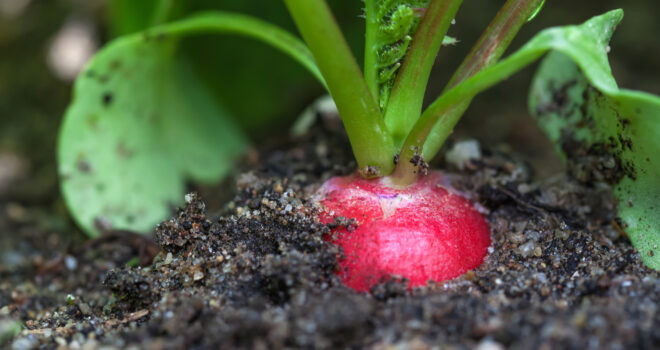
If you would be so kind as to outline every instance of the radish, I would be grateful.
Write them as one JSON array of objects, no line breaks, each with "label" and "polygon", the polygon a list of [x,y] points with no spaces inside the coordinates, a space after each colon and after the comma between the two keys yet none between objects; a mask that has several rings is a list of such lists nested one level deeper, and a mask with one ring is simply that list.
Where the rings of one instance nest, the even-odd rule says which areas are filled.
[{"label": "radish", "polygon": [[[463,0],[363,0],[366,29],[363,70],[358,64],[325,0],[283,0],[305,42],[286,31],[254,17],[228,12],[204,13],[121,39],[101,52],[91,63],[87,74],[76,83],[76,96],[84,96],[71,105],[64,124],[59,148],[63,192],[75,216],[91,234],[98,234],[97,219],[108,219],[113,228],[131,228],[138,224],[120,208],[140,208],[140,226],[146,227],[166,211],[175,195],[162,189],[180,190],[184,176],[209,181],[228,169],[222,162],[241,147],[202,146],[243,144],[227,124],[211,133],[216,107],[200,89],[188,89],[196,84],[180,72],[163,74],[172,68],[178,41],[189,35],[207,33],[244,35],[271,44],[301,63],[329,92],[339,112],[357,162],[356,175],[330,179],[319,191],[318,201],[325,209],[319,220],[331,224],[338,216],[356,220],[353,231],[338,227],[328,238],[343,249],[339,274],[346,285],[362,292],[392,276],[405,276],[413,287],[453,278],[481,264],[489,246],[489,226],[469,202],[449,186],[440,172],[429,172],[426,161],[434,158],[475,96],[535,61],[550,50],[559,51],[578,63],[588,77],[599,77],[609,92],[617,90],[607,65],[607,41],[624,14],[619,10],[610,11],[581,25],[546,29],[504,60],[499,60],[521,27],[538,13],[545,0],[507,0],[450,79],[441,95],[424,108],[426,88],[439,48],[459,42],[447,34]],[[112,80],[125,97],[108,99],[108,86],[98,84],[98,73],[114,66],[123,52],[131,59],[136,84],[126,84],[121,80]],[[153,110],[170,111],[161,118],[169,122],[155,132],[151,123],[136,123],[131,112],[144,101],[151,101]],[[102,153],[87,150],[98,141],[97,119],[103,121],[107,139],[123,147],[105,147]],[[143,196],[128,196],[102,188],[130,188],[148,190],[152,200]],[[143,174],[144,169],[152,169],[167,186],[162,186]],[[129,128],[134,152],[122,152]],[[143,155],[169,145],[173,152],[159,152],[157,159]],[[194,152],[185,147],[199,147],[205,151],[198,157],[190,157]],[[146,88],[165,78],[164,88]],[[196,141],[172,144],[173,139]],[[90,128],[88,133],[78,133],[79,128]],[[203,122],[189,122],[193,115]],[[185,128],[180,128],[177,120],[185,121]],[[109,200],[93,200],[104,194]],[[151,97],[135,100],[144,93]],[[132,181],[129,187],[123,181],[127,178]],[[203,163],[219,167],[198,166]],[[141,155],[133,158],[124,153]],[[179,187],[170,185],[181,180]],[[160,202],[158,207],[146,204]]]},{"label": "radish", "polygon": [[344,284],[358,291],[367,291],[375,284],[396,275],[408,279],[410,288],[424,285],[429,281],[442,281],[456,277],[480,265],[486,255],[490,241],[489,229],[485,220],[469,201],[450,188],[442,173],[434,172],[423,177],[407,188],[399,189],[389,186],[385,178],[366,180],[357,175],[330,178],[319,191],[320,202],[325,207],[320,219],[325,223],[331,223],[338,217],[355,218],[357,227],[353,228],[337,227],[329,239],[344,250],[339,262],[340,268],[338,273]]},{"label": "radish", "polygon": [[323,209],[320,220],[328,225],[340,217],[356,220],[354,227],[336,227],[327,238],[343,249],[338,274],[345,285],[359,291],[367,291],[376,284],[395,276],[406,278],[411,288],[425,285],[429,281],[441,281],[453,278],[479,266],[486,256],[490,242],[489,228],[485,220],[469,201],[453,190],[440,172],[428,172],[427,160],[434,157],[476,94],[525,66],[550,47],[562,47],[570,35],[537,40],[542,44],[522,48],[517,54],[526,58],[507,62],[497,62],[521,27],[535,16],[544,4],[544,0],[507,0],[447,84],[444,93],[423,110],[427,82],[438,51],[444,45],[453,45],[458,41],[446,35],[462,0],[365,0],[366,29],[364,75],[351,53],[324,0],[284,0],[314,59],[341,116],[358,164],[358,171],[351,176],[331,178],[319,189],[318,200]]},{"label": "radish", "polygon": [[[489,228],[485,220],[469,201],[453,190],[440,172],[428,172],[428,164],[423,160],[433,158],[476,93],[489,85],[460,89],[476,74],[494,66],[521,26],[536,14],[543,4],[544,0],[508,0],[501,9],[448,83],[445,93],[421,113],[426,84],[437,53],[441,46],[455,44],[457,39],[445,36],[462,1],[419,0],[365,1],[366,30],[364,76],[351,53],[324,0],[284,0],[311,52],[326,85],[336,103],[358,163],[358,173],[345,177],[330,178],[318,191],[318,201],[323,208],[320,221],[330,225],[339,217],[354,219],[355,225],[335,227],[327,239],[342,248],[338,274],[345,285],[361,292],[367,291],[376,284],[396,276],[407,279],[409,288],[423,286],[429,281],[441,281],[453,278],[479,266],[486,256],[490,242]],[[498,74],[500,80],[510,73]]]}]

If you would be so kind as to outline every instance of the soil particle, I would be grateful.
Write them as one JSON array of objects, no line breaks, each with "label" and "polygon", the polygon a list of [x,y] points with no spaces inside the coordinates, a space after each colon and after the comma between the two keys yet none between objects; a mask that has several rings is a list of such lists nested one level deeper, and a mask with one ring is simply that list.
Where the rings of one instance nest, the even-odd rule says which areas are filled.
[{"label": "soil particle", "polygon": [[[103,245],[68,254],[78,262],[75,270],[65,268],[46,271],[36,285],[22,282],[16,287],[0,283],[0,317],[24,321],[26,328],[11,344],[54,348],[58,346],[173,349],[250,348],[260,349],[311,348],[429,349],[435,346],[459,349],[603,349],[659,348],[660,344],[660,275],[643,267],[638,254],[616,226],[615,203],[608,186],[581,183],[564,174],[537,184],[528,168],[506,154],[487,151],[462,172],[449,177],[456,188],[478,204],[490,223],[493,242],[486,261],[478,268],[457,279],[407,291],[405,280],[386,280],[364,295],[343,287],[336,276],[338,249],[324,240],[330,229],[318,223],[313,195],[321,180],[350,171],[334,164],[345,164],[350,152],[324,139],[312,138],[288,151],[272,151],[260,157],[262,166],[238,178],[236,195],[219,216],[207,214],[204,202],[194,193],[186,196],[186,205],[157,227],[154,239],[161,249],[150,265],[125,264],[139,254],[134,241],[118,240],[108,244],[122,254],[106,254]],[[354,225],[348,217],[334,224]],[[323,144],[323,158],[315,150]]]},{"label": "soil particle", "polygon": [[627,162],[622,159],[621,153],[626,144],[631,147],[629,143],[625,143],[620,139],[618,144],[612,137],[608,143],[595,143],[587,147],[584,142],[575,140],[571,130],[563,130],[562,135],[561,144],[562,150],[567,156],[567,163],[568,173],[577,180],[586,184],[596,182],[606,182],[610,184],[616,184],[626,176],[632,179],[636,179],[636,171],[631,162]]}]

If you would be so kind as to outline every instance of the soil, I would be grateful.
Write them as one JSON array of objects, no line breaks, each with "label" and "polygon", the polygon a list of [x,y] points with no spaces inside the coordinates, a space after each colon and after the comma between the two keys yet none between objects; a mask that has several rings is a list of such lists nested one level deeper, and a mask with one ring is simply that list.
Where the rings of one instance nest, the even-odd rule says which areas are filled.
[{"label": "soil", "polygon": [[[44,229],[12,203],[0,202],[0,228],[19,227],[20,235],[0,237],[0,346],[16,349],[46,348],[98,349],[329,348],[410,349],[628,349],[660,347],[660,275],[644,267],[638,255],[617,223],[616,204],[607,184],[581,183],[565,174],[541,182],[535,181],[530,168],[510,153],[492,149],[483,151],[483,157],[469,161],[461,170],[445,163],[454,186],[475,203],[490,223],[493,243],[483,265],[459,278],[407,291],[406,280],[394,279],[378,285],[368,293],[358,293],[341,285],[336,273],[338,249],[322,238],[330,229],[317,221],[318,210],[311,198],[320,184],[330,176],[346,174],[354,169],[344,140],[330,126],[292,144],[273,145],[252,159],[259,166],[237,177],[235,198],[218,213],[209,214],[199,194],[186,195],[186,205],[159,226],[151,238],[127,232],[108,232],[100,238],[85,242]],[[338,220],[334,225],[347,225],[351,220]]]}]

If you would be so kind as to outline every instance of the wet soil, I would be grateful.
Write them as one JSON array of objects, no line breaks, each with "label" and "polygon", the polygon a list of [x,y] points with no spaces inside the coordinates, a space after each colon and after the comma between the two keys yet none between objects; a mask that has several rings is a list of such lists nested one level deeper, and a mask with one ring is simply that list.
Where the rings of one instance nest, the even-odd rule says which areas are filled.
[{"label": "wet soil", "polygon": [[[364,295],[343,287],[336,276],[338,249],[322,239],[330,228],[318,223],[316,207],[310,197],[325,178],[351,172],[350,153],[331,127],[290,145],[271,145],[270,151],[254,154],[251,161],[260,165],[238,177],[235,198],[218,213],[207,213],[204,200],[194,192],[186,196],[186,205],[159,226],[152,237],[141,237],[128,232],[109,232],[100,238],[82,243],[75,239],[66,240],[25,220],[22,238],[4,238],[0,268],[0,345],[15,349],[46,348],[98,349],[327,348],[411,349],[631,349],[660,347],[660,317],[657,311],[660,296],[660,275],[645,268],[617,222],[614,200],[606,184],[584,184],[564,174],[537,183],[528,166],[509,153],[485,149],[481,158],[469,161],[461,171],[445,163],[455,187],[476,203],[491,225],[493,243],[486,260],[480,267],[457,279],[408,291],[404,280],[387,280]],[[2,202],[0,225],[16,224],[16,209]],[[22,253],[8,260],[6,247]]]}]

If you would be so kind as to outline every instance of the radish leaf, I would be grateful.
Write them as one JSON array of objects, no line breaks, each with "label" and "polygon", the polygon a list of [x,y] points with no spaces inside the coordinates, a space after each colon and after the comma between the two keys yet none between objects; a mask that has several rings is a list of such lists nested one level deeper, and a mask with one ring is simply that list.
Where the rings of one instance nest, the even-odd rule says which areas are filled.
[{"label": "radish leaf", "polygon": [[85,231],[93,235],[104,229],[129,229],[137,231],[147,231],[169,214],[172,206],[179,203],[184,193],[185,180],[189,178],[201,181],[213,181],[226,174],[231,168],[232,159],[240,153],[246,141],[229,117],[204,89],[181,59],[172,56],[172,40],[133,38],[116,42],[99,54],[77,80],[74,93],[75,97],[66,115],[59,139],[59,170],[62,180],[62,191],[74,216]]},{"label": "radish leaf", "polygon": [[217,182],[232,169],[233,159],[240,155],[247,142],[246,138],[193,73],[183,57],[175,52],[179,42],[185,36],[203,33],[238,34],[262,40],[286,52],[308,69],[324,83],[306,46],[293,36],[272,25],[248,16],[216,12],[199,15],[115,40],[95,56],[78,78],[74,87],[74,98],[65,115],[58,139],[58,167],[63,195],[75,220],[90,236],[106,229],[129,229],[140,232],[148,231],[169,214],[171,209],[183,198],[185,181]]},{"label": "radish leaf", "polygon": [[[654,269],[660,269],[660,216],[660,157],[660,98],[650,94],[618,88],[611,77],[609,65],[591,66],[591,74],[585,74],[585,69],[561,53],[553,53],[543,61],[533,82],[529,98],[530,109],[542,128],[564,156],[569,170],[573,176],[582,181],[606,182],[611,184],[618,201],[618,214],[622,222],[622,228],[639,252],[646,265]],[[601,43],[604,49],[600,51],[600,61],[607,63],[606,49],[607,41]]]},{"label": "radish leaf", "polygon": [[[610,89],[616,89],[616,84],[611,74],[607,59],[607,44],[616,26],[623,17],[623,11],[619,9],[592,18],[580,25],[549,28],[539,33],[518,50],[496,63],[484,68],[454,86],[440,96],[425,110],[408,135],[399,155],[400,159],[412,159],[418,151],[422,150],[423,159],[432,159],[450,134],[471,100],[478,93],[502,81],[536,61],[550,51],[562,52],[578,63],[588,76],[599,81],[601,85]],[[404,167],[411,167],[411,162],[400,162],[397,170],[404,174],[414,172]]]}]

